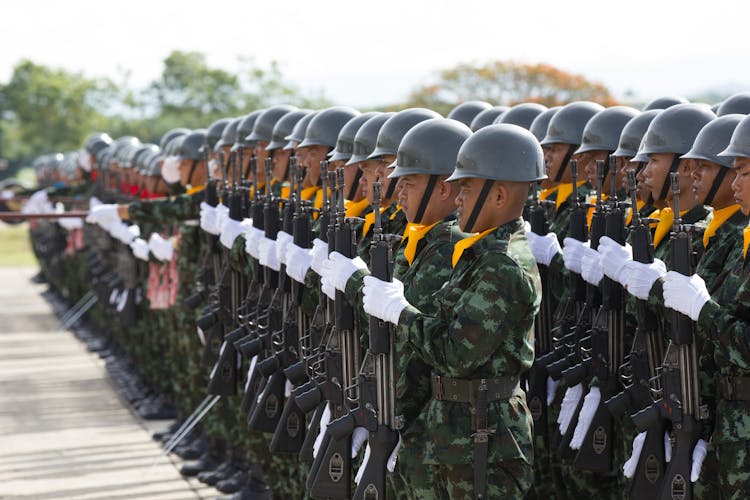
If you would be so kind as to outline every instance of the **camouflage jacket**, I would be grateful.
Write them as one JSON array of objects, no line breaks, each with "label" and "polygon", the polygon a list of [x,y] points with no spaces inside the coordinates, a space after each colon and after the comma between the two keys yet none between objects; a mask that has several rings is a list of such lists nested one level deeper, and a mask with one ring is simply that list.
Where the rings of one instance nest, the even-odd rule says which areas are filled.
[{"label": "camouflage jacket", "polygon": [[200,191],[193,194],[184,194],[174,197],[151,200],[140,200],[131,202],[128,206],[128,214],[131,221],[138,224],[145,223],[150,223],[165,227],[167,220],[174,221],[181,221],[194,219],[198,219],[200,215],[200,204],[204,199],[204,192]]},{"label": "camouflage jacket", "polygon": [[[437,309],[437,315],[429,315],[410,305],[401,314],[398,332],[405,337],[416,354],[438,375],[461,379],[504,377],[519,377],[530,368],[534,358],[534,338],[533,325],[541,300],[541,285],[537,268],[524,233],[523,221],[519,218],[501,226],[464,251],[448,281],[431,296]],[[427,424],[429,435],[424,461],[429,464],[467,464],[473,462],[472,416],[470,404],[432,400],[427,407]],[[492,401],[489,405],[489,427],[496,431],[490,442],[489,463],[519,458],[530,463],[533,457],[530,414],[523,393],[519,392],[505,400]]]}]

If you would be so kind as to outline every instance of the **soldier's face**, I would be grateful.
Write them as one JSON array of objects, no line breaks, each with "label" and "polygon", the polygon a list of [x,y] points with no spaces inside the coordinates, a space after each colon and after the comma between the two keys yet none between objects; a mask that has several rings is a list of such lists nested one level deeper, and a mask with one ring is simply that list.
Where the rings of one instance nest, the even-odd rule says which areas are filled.
[{"label": "soldier's face", "polygon": [[[698,203],[703,204],[706,199],[717,176],[724,167],[712,162],[700,160],[692,173],[692,191]],[[731,188],[731,184],[735,175],[734,171],[728,170],[725,174],[724,178],[711,201],[711,205],[715,208],[724,208],[733,203],[733,196]]]},{"label": "soldier's face", "polygon": [[395,155],[387,155],[382,157],[379,161],[377,168],[377,176],[381,183],[382,187],[381,192],[384,198],[389,189],[391,182],[396,182],[396,180],[389,179],[388,176],[391,170],[387,167],[395,161]]},{"label": "soldier's face", "polygon": [[340,162],[334,162],[338,164],[341,163],[344,170],[345,195],[348,196],[352,192],[352,200],[349,200],[355,202],[360,201],[365,197],[360,186],[355,186],[354,192],[350,189],[355,182],[356,180],[357,173],[359,169],[356,165],[348,166],[343,165],[345,161]]},{"label": "soldier's face", "polygon": [[[668,175],[674,154],[668,153],[649,154],[649,162],[641,173],[643,180],[643,188],[656,200],[660,199],[661,192]],[[666,199],[670,199],[671,195],[668,191]]]},{"label": "soldier's face", "polygon": [[[587,181],[593,186],[597,186],[597,169],[596,162],[600,160],[602,161],[606,161],[608,155],[607,151],[600,151],[596,150],[580,154],[578,167]],[[605,194],[609,194],[609,187],[608,176],[606,176],[602,186],[602,192]]]},{"label": "soldier's face", "polygon": [[329,148],[324,145],[317,145],[304,148],[307,151],[300,163],[306,170],[304,182],[304,186],[317,186],[320,180],[321,168],[320,162],[325,160]]},{"label": "soldier's face", "polygon": [[272,174],[273,178],[280,182],[286,180],[288,163],[291,155],[291,150],[275,149],[272,153]]},{"label": "soldier's face", "polygon": [[[552,144],[544,151],[544,155],[547,174],[550,181],[551,185],[555,185],[557,176],[569,148],[569,144],[557,143],[556,144]],[[565,174],[559,182],[570,182],[570,175],[569,171],[566,167]]]},{"label": "soldier's face", "polygon": [[[487,202],[482,206],[480,212],[471,228],[466,227],[469,218],[473,212],[476,205],[485,181],[484,179],[472,178],[459,179],[459,192],[455,199],[457,220],[460,229],[464,231],[479,232],[489,228],[489,214],[493,208]],[[492,189],[488,198],[492,196]]]},{"label": "soldier's face", "polygon": [[[367,199],[370,204],[374,204],[373,184],[377,179],[379,160],[365,160],[359,164],[359,167],[362,171],[362,176],[360,179],[360,187],[363,194]],[[381,188],[381,194],[383,191]]]},{"label": "soldier's face", "polygon": [[734,194],[734,201],[739,204],[744,215],[750,215],[750,158],[737,157],[734,162],[734,170],[736,175],[731,185],[732,190]]},{"label": "soldier's face", "polygon": [[255,145],[252,150],[257,162],[258,168],[264,168],[264,163],[265,159],[269,157],[269,153],[265,149],[268,144],[268,141],[257,141]]},{"label": "soldier's face", "polygon": [[399,187],[398,196],[398,202],[401,206],[409,222],[422,222],[416,220],[417,213],[427,186],[430,176],[426,174],[412,174],[398,178]]}]

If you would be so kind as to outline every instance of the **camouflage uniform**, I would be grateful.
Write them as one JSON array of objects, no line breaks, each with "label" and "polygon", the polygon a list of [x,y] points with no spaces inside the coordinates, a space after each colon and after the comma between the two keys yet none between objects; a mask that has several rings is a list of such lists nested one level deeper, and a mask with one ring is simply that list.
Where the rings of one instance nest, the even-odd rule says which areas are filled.
[{"label": "camouflage uniform", "polygon": [[[400,316],[399,334],[404,335],[415,352],[440,376],[461,379],[504,377],[518,380],[533,362],[533,324],[541,300],[541,285],[535,262],[528,247],[521,219],[516,219],[497,228],[463,252],[448,282],[431,296],[438,304],[439,316],[427,316],[413,306],[407,307]],[[523,391],[514,390],[511,398],[489,402],[488,426],[496,431],[489,444],[487,479],[487,498],[522,498],[531,486],[533,453],[530,415]],[[429,437],[425,447],[425,463],[431,465],[436,477],[435,494],[440,497],[455,495],[462,497],[473,489],[471,465],[474,461],[471,435],[474,428],[469,404],[433,400],[427,405],[426,420]]]}]

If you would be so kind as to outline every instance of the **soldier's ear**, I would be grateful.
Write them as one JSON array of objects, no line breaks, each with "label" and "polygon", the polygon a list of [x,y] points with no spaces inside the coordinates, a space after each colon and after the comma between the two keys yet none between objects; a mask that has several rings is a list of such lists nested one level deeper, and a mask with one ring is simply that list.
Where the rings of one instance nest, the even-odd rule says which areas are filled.
[{"label": "soldier's ear", "polygon": [[493,187],[491,191],[493,203],[495,204],[496,208],[501,209],[506,205],[509,198],[509,193],[508,186],[503,183],[499,182],[495,182]]}]

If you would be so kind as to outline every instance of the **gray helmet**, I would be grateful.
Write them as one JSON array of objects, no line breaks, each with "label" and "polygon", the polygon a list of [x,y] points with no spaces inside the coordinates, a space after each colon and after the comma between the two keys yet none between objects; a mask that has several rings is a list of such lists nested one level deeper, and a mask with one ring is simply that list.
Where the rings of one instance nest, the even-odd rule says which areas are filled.
[{"label": "gray helmet", "polygon": [[750,115],[743,118],[734,131],[731,139],[727,148],[720,152],[718,156],[739,157],[750,158]]},{"label": "gray helmet", "polygon": [[659,109],[652,109],[640,113],[632,118],[625,126],[622,130],[619,140],[618,147],[612,154],[612,156],[634,158],[637,154],[642,140],[649,125],[656,115],[663,111]]},{"label": "gray helmet", "polygon": [[369,155],[374,151],[380,132],[385,124],[396,113],[391,112],[387,113],[381,113],[371,118],[361,126],[355,135],[353,143],[352,154],[346,165],[352,165],[367,160]]},{"label": "gray helmet", "polygon": [[94,156],[103,148],[107,146],[112,143],[112,138],[108,134],[104,133],[97,133],[89,136],[86,140],[85,144],[85,148],[87,152]]},{"label": "gray helmet", "polygon": [[688,103],[675,105],[659,113],[650,124],[644,136],[642,146],[638,153],[648,155],[661,153],[684,154],[691,148],[698,133],[708,122],[716,117],[706,106]]},{"label": "gray helmet", "polygon": [[556,106],[548,109],[535,117],[529,129],[537,138],[541,142],[546,135],[549,123],[552,118],[563,106]]},{"label": "gray helmet", "polygon": [[315,110],[305,116],[297,122],[289,135],[284,138],[287,142],[283,149],[291,150],[296,148],[304,139],[309,124],[312,120],[321,111]]},{"label": "gray helmet", "polygon": [[656,98],[647,103],[642,109],[642,111],[646,111],[654,109],[659,109],[663,110],[675,105],[680,104],[688,103],[689,102],[686,98],[678,96],[664,96],[662,97]]},{"label": "gray helmet", "polygon": [[155,155],[158,155],[160,150],[158,146],[154,144],[145,144],[138,149],[135,154],[133,160],[138,171],[142,174],[146,175],[148,170],[148,164],[151,157]]},{"label": "gray helmet", "polygon": [[491,180],[529,182],[542,180],[546,178],[544,157],[542,149],[535,136],[527,130],[516,125],[504,124],[493,124],[478,131],[470,136],[460,148],[454,172],[447,180],[453,181],[465,178],[482,178]]},{"label": "gray helmet", "polygon": [[355,136],[360,128],[371,118],[380,114],[379,112],[368,112],[356,116],[347,122],[341,130],[337,139],[335,149],[329,155],[330,162],[349,160],[353,154]]},{"label": "gray helmet", "polygon": [[563,106],[552,118],[548,126],[547,134],[541,142],[542,145],[560,143],[574,145],[580,145],[582,141],[583,131],[589,120],[597,113],[604,109],[602,105],[587,101],[576,101]]},{"label": "gray helmet", "polygon": [[265,110],[256,110],[243,117],[237,126],[233,145],[232,146],[232,150],[236,150],[239,148],[248,148],[253,146],[252,141],[248,140],[247,137],[253,131],[254,127],[257,123],[257,121],[264,111]]},{"label": "gray helmet", "polygon": [[546,106],[536,103],[521,103],[512,107],[505,113],[496,119],[494,123],[504,123],[517,125],[529,130],[535,118],[548,109]]},{"label": "gray helmet", "polygon": [[138,145],[127,143],[117,149],[116,153],[119,166],[126,168],[130,168],[135,165],[133,161],[136,151],[137,152],[141,145],[139,143]]},{"label": "gray helmet", "polygon": [[163,150],[169,142],[177,136],[186,134],[191,132],[191,130],[186,128],[175,128],[165,133],[161,138],[159,143],[159,147]]},{"label": "gray helmet", "polygon": [[375,148],[367,159],[376,159],[385,155],[396,155],[400,141],[407,131],[412,127],[418,123],[433,118],[441,118],[441,115],[431,110],[423,108],[410,108],[401,111],[390,117],[383,125],[378,134]]},{"label": "gray helmet", "polygon": [[175,137],[167,143],[166,147],[163,150],[163,154],[165,157],[172,156],[176,156],[179,149],[183,141],[188,134],[183,134]]},{"label": "gray helmet", "polygon": [[741,92],[733,95],[724,100],[720,105],[717,112],[716,112],[719,117],[730,114],[739,114],[746,115],[750,114],[750,92]]},{"label": "gray helmet", "polygon": [[282,148],[289,142],[284,138],[292,133],[295,125],[306,116],[312,112],[309,110],[296,110],[288,113],[281,117],[276,123],[273,128],[271,136],[271,140],[266,147],[266,151],[271,151]]},{"label": "gray helmet", "polygon": [[583,140],[576,154],[592,151],[601,150],[611,152],[617,149],[622,132],[625,126],[629,121],[640,113],[637,109],[625,106],[615,106],[604,109],[592,117],[586,125],[583,134]]},{"label": "gray helmet", "polygon": [[235,143],[237,130],[240,123],[246,117],[239,117],[232,120],[223,130],[220,139],[215,143],[214,148],[215,151],[219,151],[222,147],[227,146],[231,146]]},{"label": "gray helmet", "polygon": [[255,123],[251,133],[243,138],[252,143],[259,141],[271,142],[272,138],[273,129],[276,123],[285,115],[290,112],[299,110],[297,107],[286,105],[276,105],[262,112]]},{"label": "gray helmet", "polygon": [[352,108],[343,106],[336,106],[321,111],[311,120],[305,132],[305,136],[303,140],[297,147],[301,148],[319,145],[327,146],[331,148],[335,147],[339,133],[345,124],[352,118],[360,114],[360,112]]},{"label": "gray helmet", "polygon": [[466,101],[454,107],[446,117],[457,120],[469,126],[474,118],[482,111],[492,108],[492,104],[482,101]]},{"label": "gray helmet", "polygon": [[154,176],[161,176],[161,166],[160,161],[162,157],[160,154],[156,154],[149,157],[147,162],[145,175]]},{"label": "gray helmet", "polygon": [[476,131],[495,122],[495,120],[505,112],[510,109],[508,106],[495,106],[484,110],[477,114],[472,120],[470,125],[471,131]]},{"label": "gray helmet", "polygon": [[719,107],[721,106],[722,102],[718,102],[711,105],[711,111],[715,113],[715,114],[718,113]]},{"label": "gray helmet", "polygon": [[117,139],[111,144],[112,154],[110,160],[117,160],[118,164],[126,168],[130,166],[127,162],[126,153],[132,147],[138,147],[142,144],[139,139],[133,136],[124,136]]},{"label": "gray helmet", "polygon": [[680,157],[684,159],[690,159],[703,160],[715,163],[727,168],[731,168],[732,164],[732,158],[725,156],[719,156],[719,153],[726,149],[730,142],[734,131],[745,115],[739,114],[729,114],[715,119],[706,124],[697,135],[690,151]]},{"label": "gray helmet", "polygon": [[174,152],[178,156],[183,159],[187,159],[195,161],[201,160],[203,157],[203,149],[206,139],[206,130],[196,130],[184,136],[180,144]]},{"label": "gray helmet", "polygon": [[208,128],[206,136],[208,147],[212,150],[221,137],[224,130],[232,120],[232,118],[222,118],[212,123]]},{"label": "gray helmet", "polygon": [[404,136],[399,146],[394,170],[390,173],[389,178],[395,178],[412,174],[451,175],[456,165],[456,160],[460,147],[472,133],[467,126],[456,120],[440,118],[435,118],[421,122],[410,129]]}]

